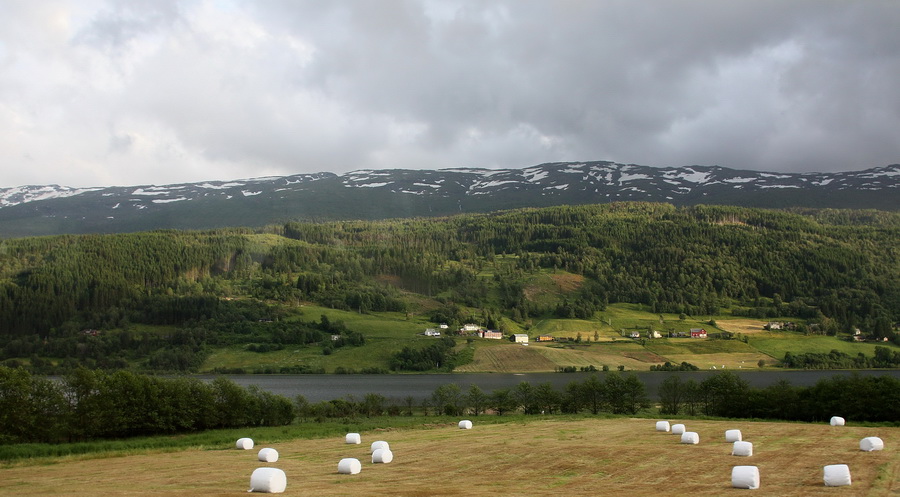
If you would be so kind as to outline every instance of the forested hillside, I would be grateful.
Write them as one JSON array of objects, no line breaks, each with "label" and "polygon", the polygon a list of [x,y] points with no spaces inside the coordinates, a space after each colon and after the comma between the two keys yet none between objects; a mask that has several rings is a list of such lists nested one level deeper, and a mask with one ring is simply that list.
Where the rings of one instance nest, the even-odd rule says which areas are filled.
[{"label": "forested hillside", "polygon": [[[320,316],[306,316],[294,311],[304,302],[362,313],[392,311],[457,324],[475,315],[488,326],[508,320],[519,324],[538,317],[587,318],[614,302],[641,303],[653,312],[698,315],[726,314],[757,317],[795,316],[824,334],[859,328],[874,336],[894,338],[893,325],[900,320],[900,214],[876,211],[817,210],[783,211],[717,206],[675,207],[667,204],[618,203],[601,205],[529,209],[442,218],[316,223],[289,223],[258,229],[228,229],[199,232],[163,231],[110,235],[57,236],[0,241],[0,330],[3,360],[30,358],[32,366],[138,367],[161,370],[195,370],[209,347],[236,344],[316,346],[325,350],[365,343],[363,330],[349,330]],[[553,301],[537,299],[528,286],[535,274],[560,272],[578,278],[562,297]],[[158,333],[150,325],[165,325],[170,332]]]}]

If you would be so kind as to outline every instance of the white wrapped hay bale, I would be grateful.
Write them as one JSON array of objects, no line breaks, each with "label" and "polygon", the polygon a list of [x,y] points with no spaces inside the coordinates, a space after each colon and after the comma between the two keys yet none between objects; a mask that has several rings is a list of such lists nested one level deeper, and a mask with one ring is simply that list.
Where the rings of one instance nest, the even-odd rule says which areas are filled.
[{"label": "white wrapped hay bale", "polygon": [[835,416],[831,418],[830,423],[831,426],[844,426],[845,424],[845,419],[841,417],[837,416]]},{"label": "white wrapped hay bale", "polygon": [[681,435],[685,433],[686,429],[684,424],[673,424],[671,428],[671,433],[675,435]]},{"label": "white wrapped hay bale", "polygon": [[753,445],[751,442],[741,441],[734,441],[733,446],[732,455],[737,456],[744,456],[748,457],[753,455]]},{"label": "white wrapped hay bale", "polygon": [[385,449],[390,450],[390,448],[388,442],[384,441],[376,441],[371,444],[370,449],[371,453],[374,453],[376,450],[381,449]]},{"label": "white wrapped hay bale", "polygon": [[239,438],[236,443],[236,448],[243,450],[249,450],[254,447],[254,443],[252,439],[248,438]]},{"label": "white wrapped hay bale", "polygon": [[348,433],[345,438],[345,442],[348,444],[361,444],[361,437],[359,433]]},{"label": "white wrapped hay bale", "polygon": [[734,466],[732,472],[732,486],[735,488],[754,489],[758,489],[760,485],[760,476],[758,466]]},{"label": "white wrapped hay bale", "polygon": [[667,421],[658,421],[656,424],[656,431],[667,432],[671,431],[670,430],[670,423]]},{"label": "white wrapped hay bale", "polygon": [[275,468],[259,468],[254,470],[251,476],[249,492],[276,493],[284,493],[286,486],[286,475],[282,470]]},{"label": "white wrapped hay bale", "polygon": [[849,466],[845,464],[839,464],[835,465],[828,465],[824,466],[824,482],[825,486],[833,487],[838,486],[847,486],[851,485],[851,478]]},{"label": "white wrapped hay bale", "polygon": [[393,460],[393,456],[392,452],[388,449],[379,449],[372,453],[372,463],[389,463]]},{"label": "white wrapped hay bale", "polygon": [[461,429],[472,429],[472,422],[469,420],[463,420],[459,422],[458,427]]},{"label": "white wrapped hay bale", "polygon": [[361,464],[359,460],[355,458],[344,458],[339,461],[338,468],[338,473],[343,474],[357,474],[361,472]]},{"label": "white wrapped hay bale", "polygon": [[879,451],[884,449],[884,444],[882,440],[878,437],[867,437],[860,440],[860,450],[869,452],[870,451]]},{"label": "white wrapped hay bale", "polygon": [[682,444],[699,444],[699,437],[698,433],[694,432],[685,432],[682,434],[681,441]]},{"label": "white wrapped hay bale", "polygon": [[279,456],[278,452],[274,449],[270,448],[262,448],[258,453],[258,457],[259,461],[264,462],[272,463],[277,461]]},{"label": "white wrapped hay bale", "polygon": [[726,430],[725,435],[726,442],[737,442],[742,441],[742,435],[741,431],[736,429]]}]

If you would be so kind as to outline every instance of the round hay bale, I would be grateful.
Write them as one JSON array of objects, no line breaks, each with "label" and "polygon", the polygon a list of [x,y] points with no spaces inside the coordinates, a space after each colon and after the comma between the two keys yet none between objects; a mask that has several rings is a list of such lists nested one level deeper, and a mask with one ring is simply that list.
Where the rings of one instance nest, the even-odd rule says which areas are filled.
[{"label": "round hay bale", "polygon": [[753,452],[753,445],[751,442],[741,441],[734,441],[733,446],[732,455],[737,456],[752,456]]},{"label": "round hay bale", "polygon": [[735,488],[754,489],[758,489],[760,485],[760,476],[758,466],[734,466],[732,472],[732,486]]},{"label": "round hay bale", "polygon": [[686,444],[699,444],[699,437],[698,433],[694,432],[686,432],[682,434],[681,443]]},{"label": "round hay bale", "polygon": [[372,453],[372,463],[389,463],[393,460],[393,456],[392,452],[388,449],[379,449]]},{"label": "round hay bale", "polygon": [[376,441],[371,444],[370,449],[371,453],[374,453],[376,450],[381,449],[385,449],[390,450],[390,448],[388,442],[384,441]]},{"label": "round hay bale", "polygon": [[236,443],[236,448],[243,450],[249,450],[254,447],[254,443],[252,439],[248,438],[239,438]]},{"label": "round hay bale", "polygon": [[339,461],[338,468],[338,473],[343,474],[357,474],[361,472],[361,464],[359,460],[355,458],[344,458]]},{"label": "round hay bale", "polygon": [[667,421],[658,421],[656,424],[656,431],[667,432],[671,431],[670,430],[670,423]]},{"label": "round hay bale", "polygon": [[276,449],[268,448],[262,448],[258,453],[258,457],[259,461],[264,462],[272,463],[277,462],[279,455]]},{"label": "round hay bale", "polygon": [[469,420],[461,420],[458,425],[460,429],[472,429],[472,422]]},{"label": "round hay bale", "polygon": [[835,465],[828,465],[824,466],[824,482],[825,486],[833,487],[838,486],[847,486],[851,485],[851,476],[849,466],[845,464],[839,464]]},{"label": "round hay bale", "polygon": [[845,419],[841,417],[837,416],[833,416],[830,421],[830,425],[833,426],[844,426],[845,424]]},{"label": "round hay bale", "polygon": [[737,442],[742,441],[742,435],[741,431],[736,429],[726,430],[725,435],[726,442]]},{"label": "round hay bale", "polygon": [[249,492],[276,493],[284,493],[286,486],[286,475],[282,470],[275,468],[257,468],[251,475]]},{"label": "round hay bale", "polygon": [[345,442],[348,444],[361,444],[361,437],[359,433],[348,433],[345,438]]},{"label": "round hay bale", "polygon": [[685,433],[686,429],[684,424],[675,424],[671,426],[671,433],[674,435],[681,435]]},{"label": "round hay bale", "polygon": [[884,449],[884,444],[882,440],[878,437],[867,437],[860,440],[860,450],[868,452],[871,451],[879,451]]}]

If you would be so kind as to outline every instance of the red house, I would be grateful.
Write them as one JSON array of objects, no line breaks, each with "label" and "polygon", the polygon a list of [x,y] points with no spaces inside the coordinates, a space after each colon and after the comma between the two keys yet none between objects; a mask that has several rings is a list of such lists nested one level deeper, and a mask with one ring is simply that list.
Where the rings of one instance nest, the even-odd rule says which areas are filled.
[{"label": "red house", "polygon": [[691,328],[690,333],[691,338],[707,338],[707,333],[705,329],[692,329]]}]

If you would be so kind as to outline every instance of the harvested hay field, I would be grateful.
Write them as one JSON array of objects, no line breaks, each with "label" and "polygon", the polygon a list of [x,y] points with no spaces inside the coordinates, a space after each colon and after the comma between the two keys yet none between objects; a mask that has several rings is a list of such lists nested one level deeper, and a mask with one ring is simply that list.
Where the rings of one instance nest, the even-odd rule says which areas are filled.
[{"label": "harvested hay field", "polygon": [[648,371],[651,364],[663,363],[666,359],[646,350],[638,344],[630,342],[623,342],[614,344],[602,345],[595,344],[578,346],[574,345],[542,345],[532,346],[533,349],[538,351],[555,364],[561,366],[574,366],[578,367],[593,365],[599,369],[604,364],[615,370],[619,365],[625,366],[626,370]]},{"label": "harvested hay field", "polygon": [[[700,434],[700,445],[680,445],[678,436],[655,431],[655,419],[584,419],[544,418],[534,421],[481,426],[475,416],[472,430],[460,430],[455,423],[415,429],[362,432],[363,445],[345,445],[343,437],[272,444],[282,457],[272,465],[285,471],[288,480],[286,495],[343,496],[384,495],[414,497],[431,496],[583,496],[608,495],[652,496],[667,495],[717,496],[742,493],[731,487],[731,468],[736,465],[758,465],[762,484],[753,496],[891,496],[900,493],[900,428],[832,427],[826,424],[809,424],[732,421],[685,421],[687,428]],[[0,495],[127,496],[237,496],[247,492],[251,471],[266,464],[257,461],[256,450],[242,451],[224,447],[220,450],[195,450],[18,466],[0,469]],[[849,464],[853,486],[832,489],[823,486],[823,465]],[[724,441],[724,431],[737,428],[755,445],[753,457],[730,456],[731,444]],[[372,464],[368,445],[375,440],[388,440],[395,458],[391,464]],[[355,475],[337,474],[338,460],[350,456],[362,461],[362,473]],[[878,436],[886,443],[883,452],[860,452],[857,443],[866,436]]]},{"label": "harvested hay field", "polygon": [[547,359],[532,348],[519,345],[503,344],[476,348],[473,360],[471,363],[455,368],[454,372],[474,373],[479,372],[499,372],[503,373],[518,372],[543,372],[555,370],[556,364]]},{"label": "harvested hay field", "polygon": [[764,333],[769,333],[769,331],[764,329],[764,326],[769,322],[758,319],[723,319],[717,321],[717,327],[725,331],[733,333],[739,333],[749,335]]}]

